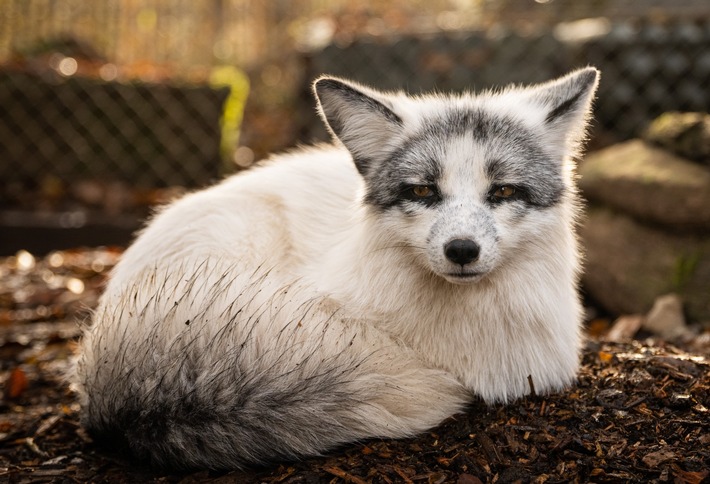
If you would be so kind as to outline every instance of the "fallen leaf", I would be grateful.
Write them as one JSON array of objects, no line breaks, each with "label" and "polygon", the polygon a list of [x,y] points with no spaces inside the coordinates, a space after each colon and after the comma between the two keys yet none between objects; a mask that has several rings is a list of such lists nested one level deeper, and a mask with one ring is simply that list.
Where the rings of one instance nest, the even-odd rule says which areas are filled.
[{"label": "fallen leaf", "polygon": [[710,474],[710,470],[704,470],[695,472],[689,471],[685,471],[681,469],[677,466],[673,464],[673,474],[676,479],[676,482],[680,481],[684,484],[701,484]]},{"label": "fallen leaf", "polygon": [[596,318],[589,322],[587,328],[587,333],[592,337],[598,338],[607,332],[609,328],[610,323],[608,319],[604,318]]},{"label": "fallen leaf", "polygon": [[598,354],[599,360],[603,363],[608,363],[612,361],[614,355],[611,353],[604,351],[599,351]]},{"label": "fallen leaf", "polygon": [[20,367],[15,367],[11,372],[6,385],[6,397],[9,399],[16,399],[29,387],[29,383],[25,373]]},{"label": "fallen leaf", "polygon": [[468,474],[461,474],[457,480],[457,484],[483,484],[483,482],[478,477]]},{"label": "fallen leaf", "polygon": [[658,450],[660,451],[652,452],[647,454],[642,458],[642,462],[649,468],[654,468],[663,463],[676,458],[676,454],[672,451],[668,450]]}]

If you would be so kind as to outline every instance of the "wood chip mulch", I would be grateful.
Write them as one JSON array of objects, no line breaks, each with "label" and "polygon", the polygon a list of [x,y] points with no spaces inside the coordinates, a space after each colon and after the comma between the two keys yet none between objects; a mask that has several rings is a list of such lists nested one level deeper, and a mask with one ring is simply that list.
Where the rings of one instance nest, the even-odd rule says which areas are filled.
[{"label": "wood chip mulch", "polygon": [[649,482],[697,483],[710,482],[710,359],[706,353],[651,340],[614,343],[590,339],[585,349],[578,385],[558,395],[532,396],[508,405],[489,406],[475,401],[467,411],[416,438],[401,440],[373,440],[344,447],[326,456],[264,469],[224,473],[199,472],[173,475],[138,467],[95,446],[79,424],[76,395],[64,378],[78,332],[76,319],[85,318],[96,299],[108,269],[121,253],[113,249],[55,253],[39,260],[23,254],[0,261],[0,482],[20,483],[65,482],[296,483],[474,483]]}]

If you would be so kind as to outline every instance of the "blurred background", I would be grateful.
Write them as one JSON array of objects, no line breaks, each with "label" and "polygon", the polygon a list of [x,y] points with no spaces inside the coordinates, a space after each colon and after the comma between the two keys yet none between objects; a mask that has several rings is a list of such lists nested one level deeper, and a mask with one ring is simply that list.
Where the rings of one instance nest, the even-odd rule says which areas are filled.
[{"label": "blurred background", "polygon": [[[506,84],[544,81],[584,65],[596,65],[603,73],[589,145],[590,152],[606,153],[612,164],[646,155],[671,135],[648,136],[650,122],[667,112],[706,113],[710,108],[710,2],[698,0],[420,0],[409,1],[326,0],[120,0],[95,2],[82,0],[0,0],[0,255],[43,254],[76,246],[126,245],[152,207],[246,167],[275,151],[328,138],[315,113],[309,84],[321,73],[331,73],[385,89],[461,91]],[[644,206],[657,204],[658,185],[633,186],[602,173],[597,186],[582,186],[594,203],[615,209],[592,216],[582,233],[588,252],[588,270],[607,264],[584,281],[595,297],[617,312],[646,310],[660,293],[700,284],[694,308],[696,318],[710,318],[710,270],[705,253],[709,221],[645,213]],[[628,278],[648,280],[643,264],[654,257],[664,262],[658,286],[633,289],[643,300],[629,305]],[[661,255],[644,242],[681,233],[681,242],[671,239]],[[697,210],[677,202],[687,187],[673,185],[672,211]],[[700,148],[683,158],[707,161],[701,134]],[[638,243],[613,238],[626,231],[641,239]],[[686,177],[690,181],[710,177],[705,168]],[[685,122],[694,131],[706,121],[697,117]],[[710,191],[710,185],[693,185],[692,192]],[[625,143],[642,136],[642,146]],[[629,218],[613,218],[628,208]],[[600,296],[595,292],[611,289],[612,294]],[[658,175],[638,174],[639,181]],[[696,206],[710,203],[701,197]],[[632,255],[620,250],[632,246]]]}]

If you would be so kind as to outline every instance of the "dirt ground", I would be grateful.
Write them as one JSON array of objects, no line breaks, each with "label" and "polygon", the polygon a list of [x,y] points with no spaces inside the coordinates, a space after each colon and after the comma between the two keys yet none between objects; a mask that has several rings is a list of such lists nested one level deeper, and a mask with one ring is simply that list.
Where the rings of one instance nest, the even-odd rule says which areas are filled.
[{"label": "dirt ground", "polygon": [[648,339],[617,343],[604,342],[603,337],[591,337],[585,348],[578,384],[560,395],[531,396],[509,405],[488,406],[474,401],[467,412],[451,418],[438,427],[416,438],[401,440],[373,440],[347,446],[322,457],[243,472],[217,473],[202,472],[174,475],[139,468],[104,449],[98,449],[80,426],[77,396],[64,378],[79,331],[77,321],[85,321],[99,294],[106,274],[121,254],[119,249],[60,251],[39,259],[23,251],[0,262],[0,483],[71,482],[289,483],[293,482],[404,483],[559,482],[655,482],[696,483],[710,481],[710,333],[702,333],[678,346]]}]

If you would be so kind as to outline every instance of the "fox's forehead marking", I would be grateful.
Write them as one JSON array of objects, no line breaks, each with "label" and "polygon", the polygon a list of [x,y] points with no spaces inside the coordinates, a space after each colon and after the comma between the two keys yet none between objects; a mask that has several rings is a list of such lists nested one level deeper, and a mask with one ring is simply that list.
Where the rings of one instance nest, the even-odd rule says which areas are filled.
[{"label": "fox's forehead marking", "polygon": [[[541,207],[548,207],[558,203],[565,189],[561,161],[550,157],[535,134],[522,121],[481,109],[456,109],[448,110],[425,124],[424,137],[431,139],[430,143],[437,143],[444,178],[468,177],[470,183],[475,183],[479,190],[487,190],[490,185],[499,183],[518,185],[528,191],[530,204]],[[447,176],[452,168],[458,172]],[[444,162],[443,157],[449,158]]]},{"label": "fox's forehead marking", "polygon": [[457,107],[448,109],[438,115],[425,120],[420,131],[422,136],[431,136],[443,141],[450,137],[458,137],[464,135],[473,136],[476,141],[483,142],[497,137],[534,138],[531,132],[520,122],[507,116],[495,113],[479,107],[463,108]]},{"label": "fox's forehead marking", "polygon": [[383,164],[383,171],[393,176],[410,176],[418,174],[424,179],[429,179],[433,182],[437,181],[448,166],[442,166],[442,160],[453,140],[465,137],[471,137],[472,146],[485,144],[489,140],[497,137],[510,138],[524,138],[525,132],[514,121],[492,115],[480,109],[448,109],[439,115],[428,117],[415,132],[408,136]]},{"label": "fox's forehead marking", "polygon": [[[480,108],[465,108],[455,107],[424,120],[420,128],[406,138],[400,145],[367,179],[365,202],[385,210],[400,203],[399,195],[403,185],[409,183],[434,185],[463,177],[476,186],[478,191],[486,191],[491,183],[507,183],[525,186],[530,192],[530,203],[542,207],[552,206],[559,201],[564,191],[560,162],[549,158],[533,133],[521,121]],[[452,189],[459,191],[463,180],[459,180]]]},{"label": "fox's forehead marking", "polygon": [[[537,142],[535,134],[520,121],[504,115],[500,115],[481,108],[457,108],[448,109],[439,115],[425,119],[419,130],[408,138],[398,151],[417,153],[424,151],[434,159],[440,161],[451,147],[460,144],[460,140],[465,139],[469,144],[470,148],[461,151],[467,152],[466,161],[471,162],[473,158],[482,166],[490,163],[501,157],[510,158],[523,154],[528,158],[541,158],[545,155]],[[491,170],[486,169],[484,175],[493,175]],[[447,164],[446,168],[452,165]]]}]

